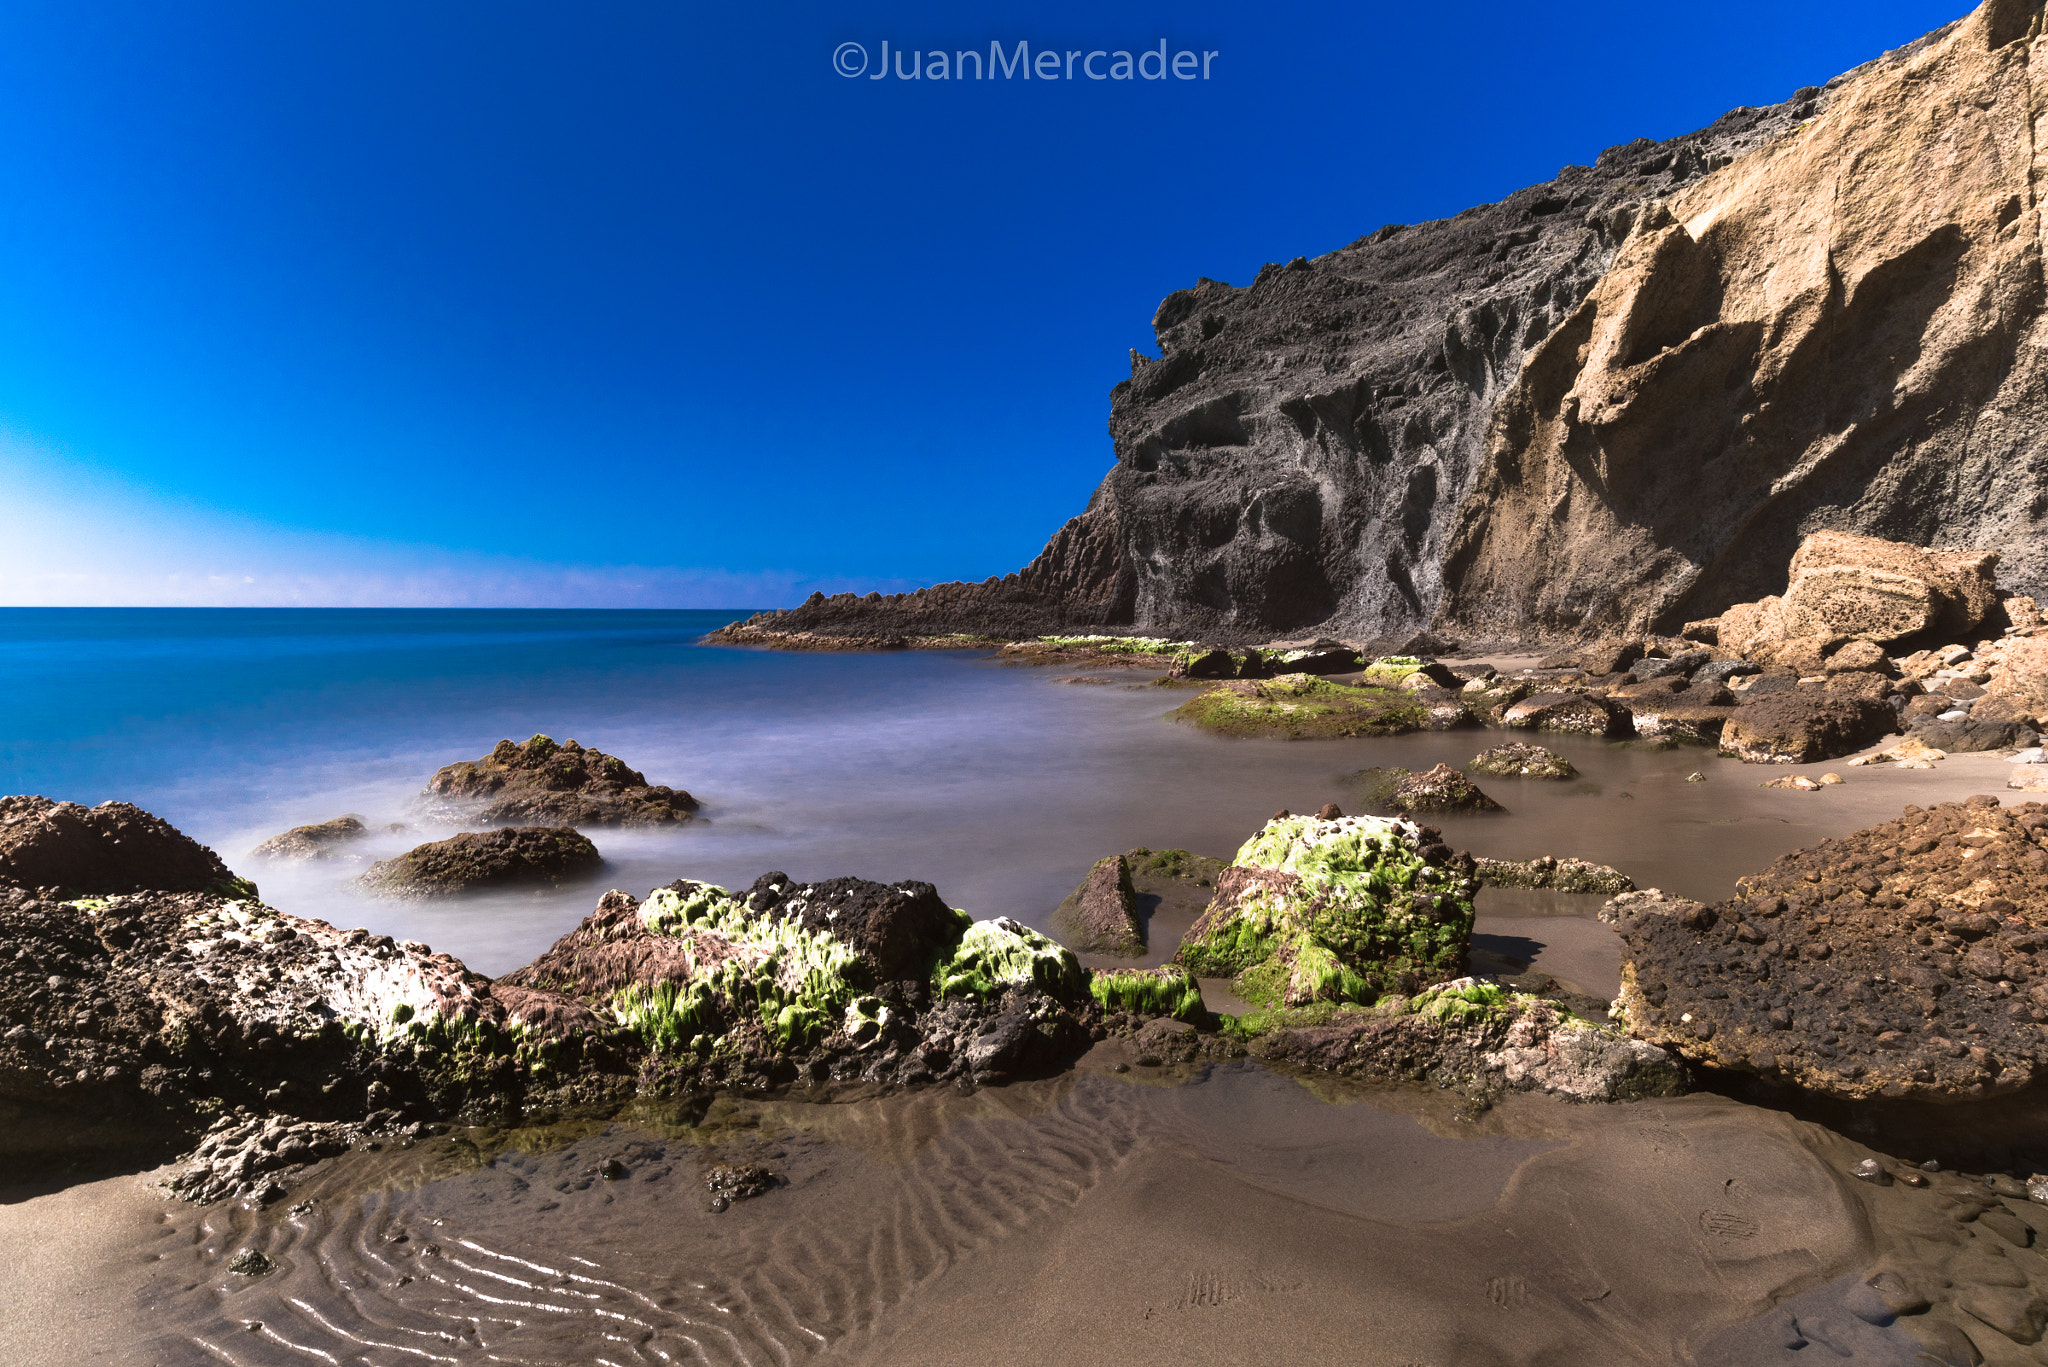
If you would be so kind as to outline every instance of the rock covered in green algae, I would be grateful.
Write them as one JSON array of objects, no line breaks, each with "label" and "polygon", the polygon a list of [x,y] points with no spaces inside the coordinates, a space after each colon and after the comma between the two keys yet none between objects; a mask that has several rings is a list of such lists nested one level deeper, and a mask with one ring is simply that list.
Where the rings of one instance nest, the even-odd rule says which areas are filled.
[{"label": "rock covered in green algae", "polygon": [[488,756],[445,766],[433,775],[422,798],[433,806],[450,808],[456,819],[503,825],[640,826],[679,824],[690,821],[701,805],[689,792],[647,782],[645,776],[615,757],[570,740],[559,745],[548,736],[537,734],[522,744],[502,739]]},{"label": "rock covered in green algae", "polygon": [[1545,747],[1521,742],[1507,742],[1480,752],[1467,766],[1470,772],[1488,776],[1532,778],[1550,780],[1570,780],[1579,775],[1567,759]]},{"label": "rock covered in green algae", "polygon": [[1179,964],[1166,964],[1153,969],[1095,970],[1088,985],[1092,997],[1105,1012],[1150,1017],[1169,1017],[1200,1025],[1211,1019],[1198,984],[1186,968]]},{"label": "rock covered in green algae", "polygon": [[1323,737],[1386,735],[1420,729],[1430,724],[1429,708],[1414,695],[1392,687],[1347,685],[1302,672],[1263,680],[1229,680],[1204,692],[1167,715],[1210,731],[1232,736],[1274,736],[1292,739]]},{"label": "rock covered in green algae", "polygon": [[480,888],[528,885],[557,885],[592,877],[604,867],[602,857],[589,839],[567,827],[507,827],[484,832],[465,832],[449,839],[423,844],[396,858],[373,864],[357,881],[369,891],[391,897],[420,898],[452,895]]},{"label": "rock covered in green algae", "polygon": [[1239,995],[1254,1006],[1298,1006],[1316,1002],[1370,1003],[1389,991],[1408,991],[1455,976],[1463,967],[1473,921],[1471,859],[1444,846],[1434,830],[1405,821],[1367,817],[1323,819],[1291,816],[1273,820],[1243,846],[1219,880],[1217,896],[1183,941],[1176,960],[1198,977],[1233,977]]},{"label": "rock covered in green algae", "polygon": [[850,877],[800,885],[780,873],[765,875],[744,895],[686,880],[653,892],[643,904],[619,891],[606,894],[597,911],[536,961],[500,981],[563,993],[616,1021],[642,1054],[641,1084],[656,1091],[730,1083],[861,1078],[910,1084],[972,1076],[983,1080],[1053,1066],[1086,1045],[1087,976],[1070,952],[1047,937],[1005,917],[981,922],[945,906],[929,883],[884,885]]},{"label": "rock covered in green algae", "polygon": [[1144,930],[1137,917],[1137,899],[1127,858],[1119,855],[1098,860],[1082,884],[1054,913],[1054,926],[1073,947],[1082,952],[1127,956],[1141,955],[1144,951]]}]

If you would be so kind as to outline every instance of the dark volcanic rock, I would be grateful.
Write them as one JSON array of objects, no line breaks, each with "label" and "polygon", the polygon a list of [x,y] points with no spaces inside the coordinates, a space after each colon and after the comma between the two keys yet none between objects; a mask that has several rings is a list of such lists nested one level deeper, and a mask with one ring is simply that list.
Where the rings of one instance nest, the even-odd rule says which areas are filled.
[{"label": "dark volcanic rock", "polygon": [[359,878],[364,887],[387,896],[426,897],[450,895],[479,888],[538,884],[555,885],[594,876],[603,866],[602,856],[587,838],[567,827],[514,827],[479,833],[466,832],[445,840],[423,844],[401,856],[374,864]]},{"label": "dark volcanic rock", "polygon": [[343,816],[329,821],[295,827],[263,841],[251,853],[253,857],[295,859],[322,859],[332,857],[339,848],[367,835],[367,829],[359,817]]},{"label": "dark volcanic rock", "polygon": [[1887,704],[1875,698],[1847,696],[1833,689],[1795,688],[1769,694],[1744,703],[1728,718],[1719,740],[1722,752],[1752,763],[1808,763],[1850,754],[1897,730],[1897,715]]},{"label": "dark volcanic rock", "polygon": [[608,825],[646,826],[688,822],[701,805],[687,792],[645,782],[645,776],[611,755],[583,747],[573,739],[559,746],[548,736],[536,735],[521,745],[502,739],[489,756],[444,766],[432,776],[425,796],[440,800],[482,800],[481,810],[462,810],[460,818],[493,824]]},{"label": "dark volcanic rock", "polygon": [[1136,894],[1127,860],[1121,855],[1098,860],[1081,886],[1056,909],[1054,926],[1062,932],[1070,946],[1082,952],[1132,956],[1144,953],[1144,930],[1137,917]]},{"label": "dark volcanic rock", "polygon": [[859,953],[879,981],[921,974],[927,967],[934,948],[958,934],[960,915],[947,906],[930,883],[907,881],[888,886],[859,878],[836,878],[813,884],[796,884],[782,873],[769,873],[756,880],[746,895],[746,905],[754,912],[797,922],[814,934],[829,934]]},{"label": "dark volcanic rock", "polygon": [[2039,735],[2030,722],[2010,720],[1995,721],[1979,720],[1973,711],[1972,716],[1956,721],[1943,721],[1931,717],[1912,726],[1912,734],[1928,746],[1953,753],[1974,752],[2025,748],[2038,743]]},{"label": "dark volcanic rock", "polygon": [[1401,813],[1468,812],[1499,812],[1502,807],[1459,772],[1444,764],[1439,764],[1428,771],[1411,774],[1400,780],[1386,801],[1386,805]]},{"label": "dark volcanic rock", "polygon": [[210,890],[253,894],[254,886],[236,878],[211,849],[198,844],[158,817],[126,803],[108,802],[91,809],[38,796],[0,796],[0,882],[31,888],[53,888],[70,897],[144,891],[196,892]]},{"label": "dark volcanic rock", "polygon": [[2035,802],[2004,810],[1988,795],[1926,811],[1910,806],[1900,819],[1786,856],[1760,874],[1740,880],[1738,898],[1710,906],[1643,895],[1619,900],[1612,909],[1625,943],[1623,1004],[1633,1033],[1717,1067],[1756,1072],[1831,1096],[1958,1098],[2021,1090],[2048,1061],[2048,856],[2048,809]]}]

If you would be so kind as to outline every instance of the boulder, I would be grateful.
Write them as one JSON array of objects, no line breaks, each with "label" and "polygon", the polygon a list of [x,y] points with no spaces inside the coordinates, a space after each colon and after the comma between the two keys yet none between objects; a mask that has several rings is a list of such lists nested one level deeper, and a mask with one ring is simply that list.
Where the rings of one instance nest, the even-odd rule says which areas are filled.
[{"label": "boulder", "polygon": [[1629,877],[1610,867],[1572,858],[1545,856],[1531,860],[1517,861],[1475,858],[1475,876],[1481,885],[1540,889],[1571,893],[1596,893],[1614,896],[1635,891],[1635,885]]},{"label": "boulder", "polygon": [[1748,657],[1793,635],[1787,626],[1783,598],[1771,596],[1753,602],[1736,604],[1725,611],[1717,621],[1717,648]]},{"label": "boulder", "polygon": [[343,847],[365,836],[368,828],[356,816],[343,816],[325,822],[299,826],[266,839],[251,852],[252,857],[271,859],[324,859],[332,857]]},{"label": "boulder", "polygon": [[488,887],[558,885],[591,877],[600,872],[604,861],[594,845],[577,831],[564,827],[506,827],[480,833],[466,832],[444,840],[423,844],[394,859],[374,863],[358,880],[366,890],[388,896],[415,898],[445,896]]},{"label": "boulder", "polygon": [[1896,714],[1881,700],[1844,696],[1830,690],[1797,687],[1744,702],[1727,718],[1720,735],[1720,751],[1749,763],[1807,763],[1852,754],[1896,730]]},{"label": "boulder", "polygon": [[1725,684],[1731,679],[1761,673],[1761,667],[1751,661],[1740,659],[1711,660],[1696,670],[1692,676],[1694,683],[1714,682]]},{"label": "boulder", "polygon": [[1211,648],[1177,659],[1170,672],[1170,676],[1194,679],[1223,679],[1239,677],[1239,660],[1227,650]]},{"label": "boulder", "polygon": [[1576,769],[1562,756],[1544,747],[1520,742],[1507,742],[1480,752],[1467,766],[1471,772],[1492,776],[1566,780],[1578,777]]},{"label": "boulder", "polygon": [[1463,812],[1496,812],[1505,810],[1458,771],[1440,763],[1428,771],[1411,774],[1397,783],[1386,804],[1396,811],[1404,813]]},{"label": "boulder", "polygon": [[1409,993],[1456,976],[1462,970],[1471,932],[1473,883],[1471,858],[1445,848],[1435,831],[1400,819],[1283,817],[1274,819],[1242,847],[1219,879],[1216,897],[1184,938],[1175,960],[1199,977],[1231,977],[1239,997],[1257,1007],[1294,1007],[1316,1002],[1370,1003],[1389,992]]},{"label": "boulder", "polygon": [[187,892],[218,891],[228,895],[255,895],[254,885],[236,877],[210,848],[198,844],[167,822],[126,802],[107,802],[93,808],[38,796],[0,796],[0,882],[30,889],[51,888],[68,897],[149,891]]},{"label": "boulder", "polygon": [[1053,924],[1070,946],[1080,952],[1130,956],[1142,955],[1145,947],[1144,929],[1137,916],[1136,895],[1127,860],[1119,854],[1097,861],[1079,888],[1056,910]]},{"label": "boulder", "polygon": [[447,765],[434,774],[422,799],[452,809],[457,820],[506,825],[641,826],[680,824],[690,821],[701,805],[688,792],[646,782],[645,776],[617,758],[582,746],[573,739],[559,745],[543,734],[520,744],[504,739],[484,758]]},{"label": "boulder", "polygon": [[1913,735],[1926,745],[1951,753],[1965,753],[2020,749],[2039,743],[2039,735],[2031,722],[2003,720],[1997,721],[1979,721],[1973,714],[1955,721],[1944,721],[1937,717],[1916,721],[1912,728]]},{"label": "boulder", "polygon": [[1531,695],[1505,708],[1500,715],[1501,723],[1509,728],[1546,730],[1593,736],[1625,736],[1631,733],[1628,709],[1584,694],[1566,692],[1544,692]]},{"label": "boulder", "polygon": [[1633,680],[1640,681],[1674,676],[1686,678],[1711,661],[1711,653],[1703,650],[1669,657],[1647,656],[1634,663],[1628,670]]},{"label": "boulder", "polygon": [[1833,633],[1879,643],[1895,642],[1933,630],[1955,639],[1973,631],[1996,603],[1994,572],[1999,558],[1995,552],[1960,551],[1938,552],[1875,537],[1823,530],[1807,537],[1791,559],[1784,611],[1789,636]]},{"label": "boulder", "polygon": [[1989,696],[2010,699],[2033,716],[2048,715],[2048,637],[2025,637],[2008,641],[2005,645],[2001,661],[1992,671],[1986,688]]},{"label": "boulder", "polygon": [[1711,1067],[1756,1073],[1827,1097],[1957,1099],[2021,1090],[2036,1080],[2048,1055],[2048,808],[2034,802],[2003,809],[1992,796],[1922,810],[1909,806],[1899,819],[1787,855],[1762,872],[1739,880],[1737,897],[1711,906],[1638,896],[1613,909],[1624,944],[1622,1007],[1631,1032]]},{"label": "boulder", "polygon": [[1869,671],[1893,677],[1897,672],[1882,647],[1867,639],[1854,639],[1841,646],[1828,655],[1823,663],[1824,672],[1832,674],[1848,671]]}]

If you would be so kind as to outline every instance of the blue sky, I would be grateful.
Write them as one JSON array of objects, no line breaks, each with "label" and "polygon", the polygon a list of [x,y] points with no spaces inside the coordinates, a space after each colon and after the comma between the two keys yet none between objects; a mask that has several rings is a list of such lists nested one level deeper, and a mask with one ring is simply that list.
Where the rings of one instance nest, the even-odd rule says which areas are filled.
[{"label": "blue sky", "polygon": [[[895,589],[1016,569],[1074,512],[1111,464],[1107,402],[1162,295],[1203,275],[1246,284],[1262,263],[1329,251],[1389,221],[1416,222],[1491,200],[1632,137],[1677,135],[1737,105],[1775,101],[1967,12],[1961,3],[1484,4],[1262,3],[695,5],[671,1],[522,3],[12,0],[0,10],[0,489],[0,602],[747,606],[789,603],[814,588]],[[1208,79],[915,81],[836,74],[834,49],[860,42],[874,70],[883,41],[904,50],[1214,51]]]}]

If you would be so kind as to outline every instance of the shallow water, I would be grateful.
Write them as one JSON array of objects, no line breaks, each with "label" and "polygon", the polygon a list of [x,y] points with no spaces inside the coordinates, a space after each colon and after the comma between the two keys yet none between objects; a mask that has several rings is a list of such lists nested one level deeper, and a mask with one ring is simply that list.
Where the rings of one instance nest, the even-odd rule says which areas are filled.
[{"label": "shallow water", "polygon": [[[1136,846],[1181,847],[1226,857],[1274,810],[1352,804],[1345,776],[1372,765],[1461,765],[1500,734],[1480,731],[1296,743],[1224,740],[1158,720],[1187,695],[1114,670],[1096,687],[1061,683],[1062,671],[1004,665],[969,653],[797,654],[698,646],[700,634],[738,614],[675,612],[0,609],[0,692],[10,703],[0,747],[0,789],[83,801],[132,800],[212,846],[284,910],[428,942],[491,974],[526,963],[586,914],[605,885],[640,893],[681,876],[741,887],[773,869],[805,881],[840,875],[931,881],[954,906],[1042,925],[1097,857]],[[1548,741],[1582,770],[1580,782],[1488,781],[1508,814],[1442,820],[1451,842],[1499,858],[1565,853],[1617,865],[1642,884],[1713,898],[1780,853],[1895,813],[1901,803],[1969,792],[1961,765],[1930,773],[1853,773],[1851,785],[1817,795],[1756,790],[1759,772],[1692,748],[1665,752],[1559,737]],[[592,831],[610,866],[591,887],[420,904],[366,898],[351,883],[368,861],[453,832],[423,821],[414,801],[436,767],[538,732],[595,746],[704,801],[706,820],[675,831]],[[264,864],[247,852],[277,830],[348,813],[410,829],[365,840],[346,861]],[[1553,909],[1489,896],[1506,913]]]}]

